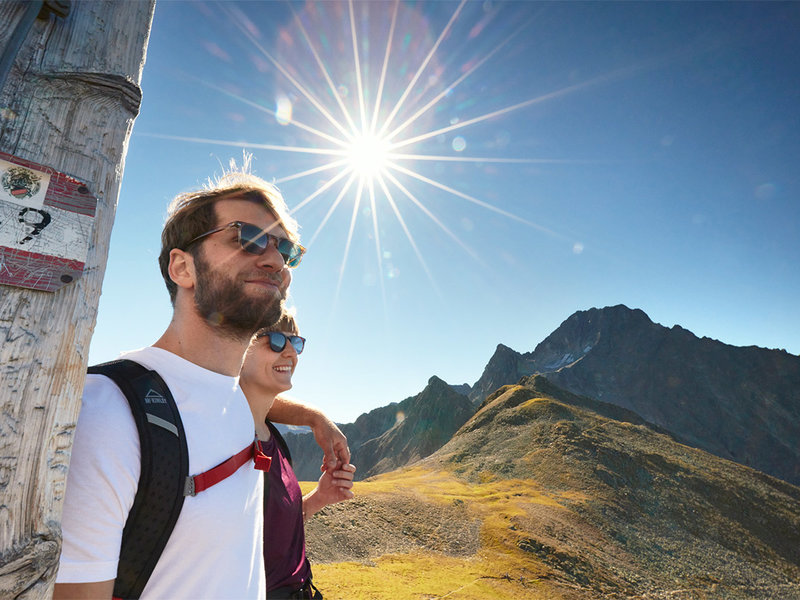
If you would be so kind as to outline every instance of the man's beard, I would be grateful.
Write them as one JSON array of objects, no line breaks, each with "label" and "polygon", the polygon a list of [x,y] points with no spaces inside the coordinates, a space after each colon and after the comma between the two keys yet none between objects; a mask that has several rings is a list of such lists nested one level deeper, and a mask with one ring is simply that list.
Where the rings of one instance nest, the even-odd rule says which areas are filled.
[{"label": "man's beard", "polygon": [[[286,290],[281,288],[283,281],[278,274],[275,278],[279,293],[266,298],[255,298],[248,295],[242,282],[235,279],[226,277],[222,271],[214,271],[199,251],[194,258],[197,281],[195,289],[194,302],[200,314],[204,316],[208,322],[220,332],[236,339],[248,338],[258,330],[275,324],[281,318]],[[269,277],[264,274],[259,274],[259,278]]]}]

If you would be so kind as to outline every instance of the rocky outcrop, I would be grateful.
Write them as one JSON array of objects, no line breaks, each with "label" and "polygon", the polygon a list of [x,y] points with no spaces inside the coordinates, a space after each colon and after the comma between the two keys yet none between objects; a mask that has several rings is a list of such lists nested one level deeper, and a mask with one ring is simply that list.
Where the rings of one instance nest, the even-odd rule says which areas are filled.
[{"label": "rocky outcrop", "polygon": [[481,403],[485,397],[503,385],[515,383],[523,376],[535,373],[535,369],[532,359],[532,353],[521,354],[502,344],[498,344],[495,352],[487,364],[480,378],[471,386],[469,397],[476,405]]}]

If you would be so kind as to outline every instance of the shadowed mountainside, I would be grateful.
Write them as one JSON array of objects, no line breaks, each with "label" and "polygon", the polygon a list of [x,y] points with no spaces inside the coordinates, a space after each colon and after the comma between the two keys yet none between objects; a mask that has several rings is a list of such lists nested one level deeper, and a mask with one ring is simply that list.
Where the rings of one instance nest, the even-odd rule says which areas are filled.
[{"label": "shadowed mountainside", "polygon": [[[339,426],[347,437],[352,456],[351,460],[358,468],[356,480],[412,463],[431,454],[449,440],[474,412],[474,408],[467,397],[454,391],[447,383],[434,376],[422,392],[399,403],[393,403],[361,415],[354,423]],[[318,480],[321,460],[321,451],[310,434],[291,434],[284,435],[292,455],[294,468],[299,480]]]},{"label": "shadowed mountainside", "polygon": [[640,310],[619,306],[576,312],[530,353],[520,354],[500,344],[480,378],[471,389],[470,398],[477,403],[501,385],[517,383],[523,375],[542,374],[564,389],[633,410],[649,422],[662,426],[693,446],[758,469],[795,484],[800,483],[800,358],[782,351],[750,347],[736,347],[706,338],[701,339],[677,325],[670,329],[654,323]]},{"label": "shadowed mountainside", "polygon": [[[644,424],[636,414],[561,390],[541,376],[496,391],[442,449],[413,466],[379,476],[356,486],[357,500],[329,507],[307,524],[309,552],[314,562],[371,561],[371,575],[358,586],[339,587],[337,565],[314,567],[327,597],[370,598],[411,597],[382,592],[405,562],[417,569],[428,569],[426,581],[418,584],[434,597],[483,598],[671,598],[782,599],[800,598],[800,488],[730,461],[684,445]],[[466,580],[448,582],[449,591],[436,586],[435,557],[420,561],[418,552],[432,552]],[[381,559],[384,550],[403,554]],[[396,584],[411,581],[406,574]]]},{"label": "shadowed mountainside", "polygon": [[423,392],[400,403],[398,408],[404,416],[389,429],[377,437],[368,440],[353,452],[353,459],[365,477],[384,472],[412,463],[433,453],[448,441],[451,437],[474,413],[474,408],[466,396],[456,393],[445,381],[432,376]]}]

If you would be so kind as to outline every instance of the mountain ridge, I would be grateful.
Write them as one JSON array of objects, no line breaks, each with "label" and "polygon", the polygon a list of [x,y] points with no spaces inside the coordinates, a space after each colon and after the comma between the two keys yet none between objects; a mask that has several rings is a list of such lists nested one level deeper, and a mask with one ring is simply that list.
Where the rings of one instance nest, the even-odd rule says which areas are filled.
[{"label": "mountain ridge", "polygon": [[[500,343],[475,384],[448,386],[455,396],[443,392],[446,383],[434,375],[420,394],[361,415],[354,423],[339,425],[349,440],[359,479],[423,458],[447,441],[440,430],[435,445],[414,437],[427,417],[423,415],[426,403],[434,404],[434,412],[454,410],[459,414],[445,427],[453,433],[468,417],[462,399],[465,391],[475,409],[503,385],[514,385],[533,375],[543,375],[561,389],[636,413],[644,421],[670,433],[676,440],[752,467],[795,484],[800,483],[800,358],[781,350],[733,346],[708,338],[700,338],[678,325],[668,328],[655,323],[641,310],[620,305],[575,312],[530,352],[520,353]],[[320,455],[311,436],[287,435],[299,478],[318,478]],[[405,416],[402,424],[397,420],[400,413]],[[436,382],[436,393],[429,389]]]},{"label": "mountain ridge", "polygon": [[[358,480],[408,464],[429,455],[447,442],[455,431],[473,415],[474,408],[466,396],[457,392],[448,384],[436,376],[432,376],[421,392],[398,403],[393,403],[360,415],[352,424],[339,424],[340,429],[347,437],[352,456],[351,461],[359,468],[355,476]],[[319,476],[321,453],[311,434],[288,433],[284,435],[292,455],[293,467],[299,480],[316,480]]]},{"label": "mountain ridge", "polygon": [[[647,420],[672,432],[685,442],[718,455],[764,471],[793,483],[800,483],[800,358],[781,350],[733,346],[708,338],[700,338],[678,325],[668,328],[652,322],[642,310],[618,306],[575,312],[529,353],[518,353],[506,347],[499,351],[500,361],[491,359],[479,380],[471,387],[470,396],[474,401],[491,393],[490,385],[517,383],[516,374],[542,374],[561,388],[632,410]],[[490,370],[499,363],[498,371]]]}]

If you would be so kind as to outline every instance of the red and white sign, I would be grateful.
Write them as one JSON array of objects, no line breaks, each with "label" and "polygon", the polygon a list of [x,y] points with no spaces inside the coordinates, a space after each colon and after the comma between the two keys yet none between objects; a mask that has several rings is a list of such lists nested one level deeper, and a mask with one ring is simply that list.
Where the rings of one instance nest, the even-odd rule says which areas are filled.
[{"label": "red and white sign", "polygon": [[0,284],[45,291],[55,291],[82,276],[94,222],[97,199],[83,182],[45,166],[0,152]]}]

